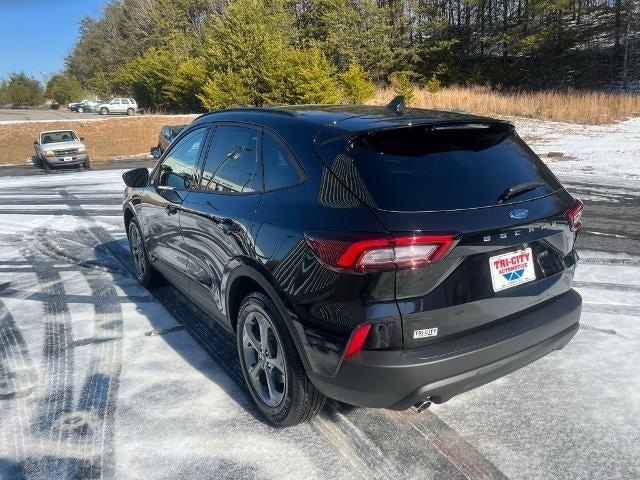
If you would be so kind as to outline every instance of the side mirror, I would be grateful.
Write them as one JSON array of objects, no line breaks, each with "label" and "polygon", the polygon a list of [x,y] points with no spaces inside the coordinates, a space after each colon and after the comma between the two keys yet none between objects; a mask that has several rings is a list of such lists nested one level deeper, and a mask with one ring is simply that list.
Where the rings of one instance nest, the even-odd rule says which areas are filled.
[{"label": "side mirror", "polygon": [[84,137],[80,137],[80,141],[84,141],[86,139]]},{"label": "side mirror", "polygon": [[158,147],[154,147],[150,149],[150,153],[155,159],[159,159],[161,156],[161,152],[159,148]]},{"label": "side mirror", "polygon": [[147,187],[149,180],[149,172],[147,168],[136,168],[123,173],[122,177],[125,183],[128,187],[137,188]]}]

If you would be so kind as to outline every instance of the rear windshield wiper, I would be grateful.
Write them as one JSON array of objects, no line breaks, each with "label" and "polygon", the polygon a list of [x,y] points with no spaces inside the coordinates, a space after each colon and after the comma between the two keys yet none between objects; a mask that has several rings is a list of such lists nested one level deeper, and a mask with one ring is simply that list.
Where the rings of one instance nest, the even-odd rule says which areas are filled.
[{"label": "rear windshield wiper", "polygon": [[498,197],[497,202],[501,203],[511,198],[535,189],[539,187],[546,185],[541,182],[527,182],[525,183],[519,184],[508,188]]}]

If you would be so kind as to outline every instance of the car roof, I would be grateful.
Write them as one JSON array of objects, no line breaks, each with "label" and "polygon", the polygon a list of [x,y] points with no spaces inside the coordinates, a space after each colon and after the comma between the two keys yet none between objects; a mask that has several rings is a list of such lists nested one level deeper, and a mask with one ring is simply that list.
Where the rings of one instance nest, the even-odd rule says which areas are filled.
[{"label": "car roof", "polygon": [[71,132],[73,132],[75,135],[75,131],[71,129],[63,129],[61,130],[45,131],[39,132],[38,136],[39,135],[41,135],[51,133]]},{"label": "car roof", "polygon": [[383,106],[345,105],[298,105],[279,107],[244,107],[214,111],[203,115],[195,120],[193,124],[218,120],[256,121],[259,117],[267,121],[275,117],[296,119],[296,123],[307,123],[316,124],[320,127],[332,124],[351,131],[358,131],[373,128],[387,128],[395,126],[402,126],[414,123],[424,124],[450,122],[495,122],[499,120],[454,111],[408,108],[398,112]]}]

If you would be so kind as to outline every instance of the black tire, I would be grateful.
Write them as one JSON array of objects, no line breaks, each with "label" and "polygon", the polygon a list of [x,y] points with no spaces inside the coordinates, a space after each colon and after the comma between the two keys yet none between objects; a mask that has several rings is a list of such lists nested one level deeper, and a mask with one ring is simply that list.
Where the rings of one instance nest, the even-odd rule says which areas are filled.
[{"label": "black tire", "polygon": [[50,173],[51,168],[47,162],[41,157],[40,158],[40,162],[42,167],[45,172],[46,173]]},{"label": "black tire", "polygon": [[[239,309],[237,331],[237,345],[241,368],[250,393],[255,403],[268,422],[274,426],[280,428],[293,426],[307,421],[315,416],[322,408],[326,399],[315,387],[310,381],[287,328],[277,308],[268,296],[260,292],[255,292],[246,296]],[[268,383],[266,378],[268,366],[256,375],[256,380],[251,380],[247,360],[245,350],[252,351],[253,343],[247,340],[244,333],[245,323],[249,329],[256,318],[266,318],[269,322],[273,335],[265,342],[283,354],[285,376],[280,378],[282,385],[282,400],[275,406],[268,405],[254,386],[254,382]],[[264,361],[256,358],[254,368],[260,363],[268,363],[270,358],[274,362],[279,355],[274,356],[267,350],[263,357]],[[278,343],[273,343],[274,338]],[[272,389],[268,389],[270,395]]]},{"label": "black tire", "polygon": [[88,159],[84,162],[83,167],[84,165],[84,169],[89,170],[91,169],[91,163],[89,159]]},{"label": "black tire", "polygon": [[[127,233],[128,233],[128,237],[133,266],[133,270],[136,277],[143,286],[148,287],[157,284],[160,279],[160,275],[153,267],[148,260],[148,255],[140,227],[135,218],[130,221]],[[139,257],[137,248],[141,248],[142,254],[142,258]],[[139,235],[140,243],[138,246],[136,240],[136,233]],[[144,265],[142,269],[138,268],[140,264]],[[134,247],[134,242],[137,246]]]},{"label": "black tire", "polygon": [[133,116],[135,114],[135,110],[133,108],[129,108],[128,110],[127,108],[127,115],[129,116]]},{"label": "black tire", "polygon": [[108,115],[109,111],[106,107],[104,107],[100,109],[99,113],[102,115]]}]

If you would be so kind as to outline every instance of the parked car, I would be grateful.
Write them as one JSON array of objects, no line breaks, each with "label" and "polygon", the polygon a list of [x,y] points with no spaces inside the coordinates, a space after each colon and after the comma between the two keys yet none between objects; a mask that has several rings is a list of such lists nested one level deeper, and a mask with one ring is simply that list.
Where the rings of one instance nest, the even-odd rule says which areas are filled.
[{"label": "parked car", "polygon": [[124,219],[137,279],[146,287],[163,276],[236,337],[241,368],[253,400],[270,423],[287,427],[308,419],[320,410],[326,397],[365,407],[421,410],[510,373],[566,345],[578,330],[582,298],[570,287],[578,259],[574,243],[581,224],[582,203],[573,198],[507,122],[457,113],[404,108],[396,102],[392,108],[335,106],[231,109],[202,115],[180,133],[151,172],[141,168],[125,173]]},{"label": "parked car", "polygon": [[34,143],[35,153],[41,164],[43,169],[47,171],[54,167],[66,165],[83,165],[85,169],[90,169],[90,160],[86,147],[83,142],[84,138],[78,138],[77,134],[71,130],[60,130],[58,131],[47,131],[39,133],[38,138]]},{"label": "parked car", "polygon": [[102,103],[98,106],[98,110],[101,115],[116,114],[120,113],[130,115],[135,115],[138,108],[137,104],[135,100],[131,98],[115,98],[106,103]]},{"label": "parked car", "polygon": [[69,110],[80,113],[98,113],[98,108],[103,102],[100,100],[83,100],[82,102],[70,105]]},{"label": "parked car", "polygon": [[187,125],[166,125],[161,128],[158,140],[158,145],[157,147],[161,155],[167,148],[170,144],[177,136]]},{"label": "parked car", "polygon": [[67,106],[69,110],[72,110],[78,106],[82,103],[90,101],[89,99],[84,99],[79,102],[73,102],[68,104]]}]

